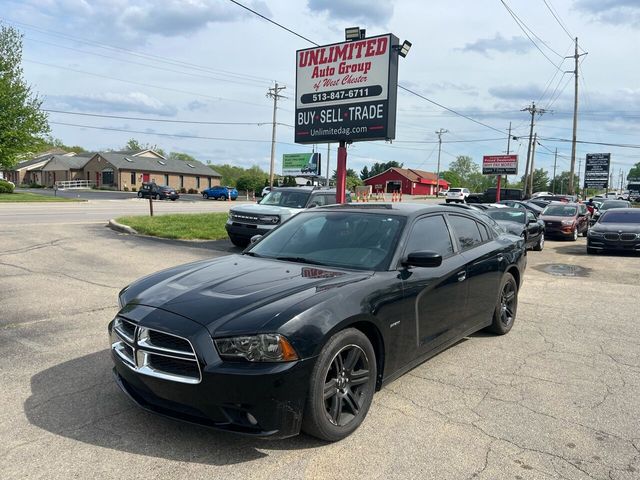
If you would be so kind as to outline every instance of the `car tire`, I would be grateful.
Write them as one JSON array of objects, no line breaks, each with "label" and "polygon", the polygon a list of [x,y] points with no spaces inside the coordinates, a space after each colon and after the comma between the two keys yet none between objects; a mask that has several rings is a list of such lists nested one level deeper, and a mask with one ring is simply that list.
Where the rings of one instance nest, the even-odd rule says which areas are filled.
[{"label": "car tire", "polygon": [[326,344],[318,357],[310,378],[310,385],[301,429],[307,434],[326,441],[337,441],[346,437],[356,430],[365,418],[371,404],[376,385],[377,370],[375,352],[367,336],[357,329],[351,328],[340,331],[332,336]]},{"label": "car tire", "polygon": [[137,194],[137,195],[138,198],[142,198],[143,196],[143,194],[140,190]]},{"label": "car tire", "polygon": [[206,193],[203,193],[203,197],[206,201],[209,197],[208,193],[204,192]]},{"label": "car tire", "polygon": [[533,249],[536,251],[542,251],[544,247],[545,237],[544,232],[541,232],[537,243],[536,244]]},{"label": "car tire", "polygon": [[449,204],[450,202],[451,201],[447,199],[445,200],[446,204]]},{"label": "car tire", "polygon": [[570,241],[577,241],[579,235],[578,234],[578,228],[576,227],[572,232],[572,236],[570,237]]},{"label": "car tire", "polygon": [[497,335],[504,335],[510,331],[515,321],[517,310],[518,296],[518,286],[513,275],[509,273],[505,273],[500,286],[498,299],[494,311],[492,324],[487,329],[491,332]]},{"label": "car tire", "polygon": [[243,248],[247,247],[250,243],[249,240],[241,237],[233,236],[230,235],[229,238],[233,245]]},{"label": "car tire", "polygon": [[176,198],[171,198],[171,201],[175,201],[178,199]]}]

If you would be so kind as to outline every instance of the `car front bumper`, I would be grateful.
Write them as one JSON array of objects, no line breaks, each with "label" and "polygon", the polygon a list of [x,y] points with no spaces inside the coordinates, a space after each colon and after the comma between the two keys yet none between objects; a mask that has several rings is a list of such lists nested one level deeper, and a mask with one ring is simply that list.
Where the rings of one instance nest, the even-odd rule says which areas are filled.
[{"label": "car front bumper", "polygon": [[598,250],[614,250],[621,251],[640,252],[640,239],[628,240],[610,240],[600,237],[593,237],[589,236],[587,240],[587,247]]},{"label": "car front bumper", "polygon": [[[285,438],[299,434],[308,388],[309,380],[316,358],[283,363],[228,362],[220,359],[208,331],[203,327],[179,316],[180,321],[172,318],[167,325],[189,324],[182,336],[192,343],[198,361],[201,378],[197,383],[183,383],[141,373],[129,366],[112,347],[113,371],[116,382],[123,392],[140,407],[157,414],[200,425],[242,434],[278,438]],[[164,311],[153,310],[149,316],[159,311],[161,317],[179,317]],[[137,325],[144,326],[151,323],[144,319]],[[109,334],[112,339],[113,321],[109,325]],[[167,332],[177,333],[175,328],[167,328]],[[158,332],[163,327],[153,326]]]},{"label": "car front bumper", "polygon": [[230,222],[228,221],[225,225],[225,229],[230,236],[240,237],[245,239],[249,239],[256,235],[264,235],[274,229],[278,225],[266,225],[246,224],[235,222]]}]

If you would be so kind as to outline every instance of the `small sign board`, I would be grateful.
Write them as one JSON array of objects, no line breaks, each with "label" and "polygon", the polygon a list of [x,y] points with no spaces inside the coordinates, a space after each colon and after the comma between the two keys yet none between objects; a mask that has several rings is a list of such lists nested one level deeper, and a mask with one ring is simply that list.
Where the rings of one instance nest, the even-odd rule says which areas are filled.
[{"label": "small sign board", "polygon": [[491,156],[483,156],[482,173],[484,175],[517,175],[518,171],[518,155],[493,155]]},{"label": "small sign board", "polygon": [[282,174],[289,176],[320,176],[321,168],[321,153],[300,153],[298,154],[283,154],[282,167]]},{"label": "small sign board", "polygon": [[584,177],[584,188],[599,189],[607,189],[609,181],[610,157],[610,153],[597,153],[593,154],[586,154],[585,170]]},{"label": "small sign board", "polygon": [[395,138],[396,103],[398,67],[397,38],[391,34],[299,50],[296,53],[296,88],[295,143],[312,144],[345,141],[382,140]]}]

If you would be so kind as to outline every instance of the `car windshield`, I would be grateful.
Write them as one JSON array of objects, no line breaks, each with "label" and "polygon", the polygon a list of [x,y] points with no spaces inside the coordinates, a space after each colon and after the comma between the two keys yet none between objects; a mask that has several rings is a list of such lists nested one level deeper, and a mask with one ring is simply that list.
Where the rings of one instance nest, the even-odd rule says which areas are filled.
[{"label": "car windshield", "polygon": [[616,211],[615,209],[609,212],[608,212],[601,217],[600,223],[635,223],[640,224],[640,211]]},{"label": "car windshield", "polygon": [[326,211],[307,211],[295,216],[250,248],[246,253],[257,256],[311,264],[362,270],[386,270],[392,257],[405,221],[404,217],[395,216],[386,214]]},{"label": "car windshield", "polygon": [[508,221],[520,223],[526,223],[526,211],[519,209],[491,209],[484,212],[489,216],[495,220]]},{"label": "car windshield", "polygon": [[577,212],[577,208],[575,206],[553,205],[548,205],[542,213],[542,215],[553,216],[562,216],[571,217],[575,216]]},{"label": "car windshield", "polygon": [[291,191],[287,190],[281,191],[276,191],[269,192],[259,203],[262,205],[269,205],[296,208],[304,208],[311,193],[310,191]]},{"label": "car windshield", "polygon": [[600,210],[603,211],[610,209],[621,208],[626,208],[630,206],[628,202],[624,201],[619,201],[615,200],[617,201],[604,201],[600,207]]}]

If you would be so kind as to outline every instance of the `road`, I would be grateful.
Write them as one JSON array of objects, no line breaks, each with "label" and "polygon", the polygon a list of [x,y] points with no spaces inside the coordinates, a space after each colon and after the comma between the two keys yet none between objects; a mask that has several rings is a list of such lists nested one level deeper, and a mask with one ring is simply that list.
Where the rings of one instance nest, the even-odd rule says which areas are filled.
[{"label": "road", "polygon": [[[42,225],[55,225],[97,223],[106,223],[109,219],[129,215],[149,215],[149,199],[132,198],[131,199],[109,200],[90,200],[85,202],[45,203],[0,203],[0,225],[11,224]],[[174,213],[226,212],[233,206],[250,203],[241,201],[227,202],[219,201],[177,202],[153,200],[154,215]]]},{"label": "road", "polygon": [[[113,383],[105,326],[117,311],[117,292],[130,281],[157,270],[185,262],[239,252],[227,242],[173,242],[118,234],[101,224],[75,223],[78,214],[64,222],[44,224],[19,219],[30,214],[21,210],[12,217],[3,210],[0,261],[0,469],[2,479],[137,478],[164,479],[430,479],[638,479],[640,470],[640,324],[638,320],[640,257],[613,255],[586,256],[584,238],[574,242],[547,242],[544,252],[531,252],[514,328],[504,338],[476,333],[377,392],[368,416],[360,429],[342,442],[328,445],[303,435],[283,441],[264,441],[217,432],[155,416],[132,405]],[[114,214],[105,209],[88,216],[107,218]],[[82,210],[83,204],[60,207]]]}]

